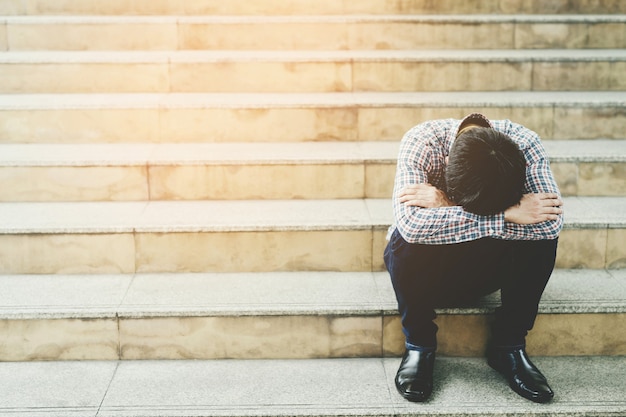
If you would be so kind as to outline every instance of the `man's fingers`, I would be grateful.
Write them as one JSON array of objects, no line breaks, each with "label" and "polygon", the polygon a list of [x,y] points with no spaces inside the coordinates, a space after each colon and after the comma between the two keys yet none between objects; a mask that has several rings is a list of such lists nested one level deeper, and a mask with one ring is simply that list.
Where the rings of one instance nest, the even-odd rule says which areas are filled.
[{"label": "man's fingers", "polygon": [[402,202],[403,197],[404,199],[416,197],[421,197],[429,195],[432,191],[430,186],[426,184],[416,184],[412,185],[406,187],[400,191],[399,196]]},{"label": "man's fingers", "polygon": [[556,198],[550,199],[548,200],[552,206],[556,207],[561,206],[563,205],[563,201],[557,196]]},{"label": "man's fingers", "polygon": [[556,194],[548,193],[544,193],[546,194],[540,194],[538,195],[539,201],[540,204],[546,207],[559,207],[563,205],[563,202],[560,197]]},{"label": "man's fingers", "polygon": [[558,194],[552,193],[541,193],[543,194],[538,194],[539,199],[544,202],[548,202],[551,205],[556,206],[564,204]]},{"label": "man's fingers", "polygon": [[553,208],[553,209],[546,213],[546,214],[549,218],[553,220],[558,218],[558,215],[562,214],[562,209],[557,208]]},{"label": "man's fingers", "polygon": [[560,209],[562,205],[557,201],[552,200],[548,200],[548,202],[545,202],[539,206],[544,208],[543,209],[549,212],[555,212],[552,210],[559,209]]},{"label": "man's fingers", "polygon": [[406,206],[412,206],[423,207],[423,203],[421,203],[417,200],[408,200],[404,202]]},{"label": "man's fingers", "polygon": [[398,195],[400,202],[408,206],[431,207],[439,206],[435,187],[429,184],[423,183],[409,185],[402,189]]},{"label": "man's fingers", "polygon": [[557,206],[545,206],[542,211],[538,218],[538,220],[544,220],[542,221],[553,220],[557,220],[559,215],[563,213],[563,209]]},{"label": "man's fingers", "polygon": [[408,193],[406,194],[402,194],[399,196],[399,200],[400,202],[404,202],[415,201],[423,198],[420,194],[412,193]]}]

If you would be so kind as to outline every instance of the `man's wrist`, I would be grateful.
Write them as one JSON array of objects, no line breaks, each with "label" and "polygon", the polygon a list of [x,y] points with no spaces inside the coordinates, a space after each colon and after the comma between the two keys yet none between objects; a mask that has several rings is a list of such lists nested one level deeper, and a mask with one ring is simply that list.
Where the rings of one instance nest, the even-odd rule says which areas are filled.
[{"label": "man's wrist", "polygon": [[503,212],[503,217],[505,222],[512,222],[510,217],[511,215],[511,211],[512,207],[511,207],[507,209]]}]

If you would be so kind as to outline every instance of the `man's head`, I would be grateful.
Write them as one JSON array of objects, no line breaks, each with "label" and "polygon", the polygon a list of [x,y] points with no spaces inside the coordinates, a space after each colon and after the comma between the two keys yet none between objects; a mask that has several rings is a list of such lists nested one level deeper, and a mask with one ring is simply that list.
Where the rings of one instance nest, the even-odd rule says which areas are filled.
[{"label": "man's head", "polygon": [[460,133],[453,143],[449,156],[445,174],[448,197],[469,212],[481,215],[488,215],[501,212],[514,205],[518,204],[523,196],[526,170],[526,162],[523,154],[514,141],[504,134],[489,127],[475,126],[470,128],[466,126]]}]

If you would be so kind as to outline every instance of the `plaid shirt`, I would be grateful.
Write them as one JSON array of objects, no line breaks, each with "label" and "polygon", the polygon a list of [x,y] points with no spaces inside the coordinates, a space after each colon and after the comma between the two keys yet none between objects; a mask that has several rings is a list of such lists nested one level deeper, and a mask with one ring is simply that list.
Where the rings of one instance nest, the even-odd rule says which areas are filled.
[{"label": "plaid shirt", "polygon": [[[429,183],[444,191],[444,177],[445,161],[462,120],[452,119],[430,121],[417,125],[406,133],[402,140],[397,165],[393,196],[394,225],[389,228],[388,238],[396,228],[408,243],[433,244],[452,244],[488,237],[507,240],[549,240],[557,238],[562,227],[562,214],[558,220],[528,225],[520,225],[504,221],[504,213],[486,216],[482,216],[467,212],[460,206],[433,208],[424,208],[407,205],[399,201],[398,193],[408,185],[419,183]],[[553,177],[545,151],[537,134],[529,129],[508,120],[491,121],[492,128],[509,136],[521,149],[527,161],[525,193],[560,193]]]}]

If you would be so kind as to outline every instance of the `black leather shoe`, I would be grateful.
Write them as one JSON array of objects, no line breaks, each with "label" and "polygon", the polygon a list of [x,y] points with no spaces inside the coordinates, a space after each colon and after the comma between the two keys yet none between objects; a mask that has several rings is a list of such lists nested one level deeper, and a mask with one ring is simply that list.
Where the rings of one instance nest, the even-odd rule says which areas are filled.
[{"label": "black leather shoe", "polygon": [[432,393],[435,352],[421,352],[413,350],[407,350],[404,355],[396,376],[395,381],[397,389],[402,396],[406,399],[413,402],[422,402],[427,400]]},{"label": "black leather shoe", "polygon": [[524,348],[519,348],[512,350],[507,350],[493,349],[488,354],[488,364],[494,369],[503,375],[507,380],[511,389],[521,396],[532,401],[539,403],[544,403],[548,402],[553,398],[554,394],[552,390],[549,386],[545,377],[529,359]]}]

